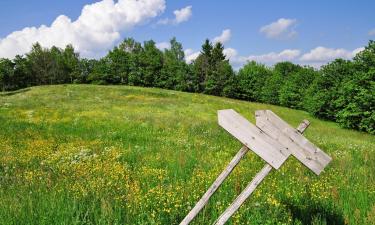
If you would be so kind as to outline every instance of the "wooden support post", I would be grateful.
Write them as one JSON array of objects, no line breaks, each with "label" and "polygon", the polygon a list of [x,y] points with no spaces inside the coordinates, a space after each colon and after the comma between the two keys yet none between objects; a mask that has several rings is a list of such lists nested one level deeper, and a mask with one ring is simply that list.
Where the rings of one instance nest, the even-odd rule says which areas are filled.
[{"label": "wooden support post", "polygon": [[[216,220],[215,225],[221,225],[225,224],[230,217],[234,214],[252,193],[256,188],[263,180],[269,173],[272,169],[272,165],[266,164],[263,168],[256,176],[247,186],[243,191],[235,200],[225,211],[220,217]],[[304,120],[298,127],[298,132],[303,133],[306,129],[310,123],[306,120]]]},{"label": "wooden support post", "polygon": [[247,186],[244,190],[235,200],[225,211],[218,219],[215,223],[217,225],[222,225],[226,223],[226,222],[240,207],[252,193],[268,174],[272,169],[272,165],[266,164],[263,168],[256,176]]},{"label": "wooden support post", "polygon": [[222,173],[221,173],[210,187],[189,213],[180,224],[181,225],[186,225],[190,223],[208,202],[210,198],[234,169],[243,157],[250,150],[245,146],[243,146],[231,161],[229,164]]},{"label": "wooden support post", "polygon": [[[250,149],[245,146],[243,146],[231,161],[225,169],[217,178],[214,182],[193,208],[183,220],[179,225],[188,225],[192,221],[208,202],[210,198],[216,191],[224,181],[230,174],[240,161],[246,154]],[[260,176],[260,173],[268,170],[268,167],[272,168],[268,163],[251,183],[250,183],[246,189],[251,189],[255,185],[254,190],[258,184],[262,181],[265,176],[263,177]],[[299,133],[300,131],[302,134],[309,124],[309,121],[305,120],[298,126]],[[247,193],[244,193],[245,198],[244,199],[248,198]],[[257,183],[255,181],[257,177],[262,179],[259,179]],[[264,175],[266,175],[271,171],[269,171]],[[249,194],[248,193],[249,197],[253,190]],[[231,215],[227,218],[229,219]],[[236,209],[233,213],[237,210]]]},{"label": "wooden support post", "polygon": [[310,123],[309,121],[305,119],[305,120],[302,121],[297,128],[297,129],[301,134],[309,127]]}]

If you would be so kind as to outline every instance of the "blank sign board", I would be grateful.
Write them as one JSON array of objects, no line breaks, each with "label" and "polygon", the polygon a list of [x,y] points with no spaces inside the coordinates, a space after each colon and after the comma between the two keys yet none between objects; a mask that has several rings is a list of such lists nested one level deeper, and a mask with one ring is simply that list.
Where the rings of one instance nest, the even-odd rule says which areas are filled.
[{"label": "blank sign board", "polygon": [[235,111],[231,109],[218,111],[218,124],[222,127],[238,140],[244,145],[199,201],[179,225],[188,225],[207,203],[209,199],[247,152],[250,149],[267,162],[267,163],[257,175],[246,187],[243,191],[216,221],[214,225],[224,225],[228,220],[250,196],[256,188],[273,168],[278,169],[286,160],[290,155],[294,156],[316,174],[319,175],[331,160],[329,156],[305,138],[302,134],[311,123],[305,119],[296,130],[271,111],[267,110],[262,110],[256,111],[256,126],[251,123]]},{"label": "blank sign board", "polygon": [[258,155],[274,168],[277,169],[282,165],[289,156],[290,152],[285,147],[275,140],[266,134],[260,129],[251,123],[235,111],[231,109],[226,110],[222,110],[218,111],[218,124],[222,127],[237,139],[244,145],[250,149]]},{"label": "blank sign board", "polygon": [[282,165],[291,154],[293,155],[307,167],[315,173],[319,175],[332,159],[320,149],[308,140],[296,129],[291,126],[280,118],[270,110],[260,110],[256,111],[256,126],[251,123],[235,111],[231,109],[218,111],[218,115],[219,125],[222,127],[237,139],[244,145],[250,149],[263,159],[274,168],[277,169]]},{"label": "blank sign board", "polygon": [[267,134],[274,139],[287,148],[291,153],[293,155],[307,167],[315,173],[319,175],[322,171],[332,159],[324,152],[312,143],[307,139],[297,130],[284,121],[270,110],[259,110],[255,112],[256,116],[256,125]]}]

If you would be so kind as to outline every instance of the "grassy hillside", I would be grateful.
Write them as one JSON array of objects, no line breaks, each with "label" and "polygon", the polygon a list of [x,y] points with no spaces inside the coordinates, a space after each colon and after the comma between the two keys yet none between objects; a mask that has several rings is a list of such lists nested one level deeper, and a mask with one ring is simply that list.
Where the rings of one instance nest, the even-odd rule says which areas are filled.
[{"label": "grassy hillside", "polygon": [[[270,109],[295,127],[305,118],[312,122],[305,135],[313,142],[333,157],[333,161],[323,173],[318,177],[291,157],[280,170],[272,172],[259,187],[254,194],[230,221],[235,224],[375,224],[375,136],[340,128],[334,123],[314,119],[304,112],[275,106],[233,100],[203,95],[153,89],[113,86],[68,85],[36,87],[24,91],[0,95],[0,224],[178,224],[242,145],[218,126],[216,112],[220,109],[232,108],[254,122],[254,111],[260,109]],[[263,166],[264,162],[253,153],[249,153],[215,195],[202,213],[194,220],[194,224],[211,224]]]}]

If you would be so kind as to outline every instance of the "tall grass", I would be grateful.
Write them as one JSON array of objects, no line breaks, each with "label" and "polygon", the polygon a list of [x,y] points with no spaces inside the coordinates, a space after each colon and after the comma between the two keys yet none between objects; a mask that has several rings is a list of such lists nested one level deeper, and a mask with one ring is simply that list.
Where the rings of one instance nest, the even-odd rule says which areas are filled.
[{"label": "tall grass", "polygon": [[[260,109],[271,109],[295,127],[305,118],[313,123],[304,135],[333,157],[333,161],[319,178],[293,158],[289,159],[280,170],[272,172],[259,187],[254,194],[231,220],[230,224],[375,224],[375,137],[367,134],[339,128],[335,123],[314,119],[304,112],[270,105],[251,103],[223,98],[161,90],[130,87],[78,85],[35,87],[25,91],[0,96],[0,224],[178,224],[201,196],[242,145],[217,125],[217,109],[233,108],[254,122],[254,111]],[[218,217],[262,167],[265,163],[253,153],[249,153],[210,201],[207,206],[194,221],[194,224],[211,224]]]}]

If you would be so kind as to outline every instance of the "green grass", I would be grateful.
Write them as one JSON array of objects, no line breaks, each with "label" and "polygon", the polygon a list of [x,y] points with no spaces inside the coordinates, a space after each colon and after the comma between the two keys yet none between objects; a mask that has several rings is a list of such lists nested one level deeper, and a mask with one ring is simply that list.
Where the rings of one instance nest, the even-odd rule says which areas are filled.
[{"label": "green grass", "polygon": [[[319,178],[293,158],[288,159],[281,169],[270,174],[229,222],[233,224],[375,224],[375,136],[340,128],[337,124],[313,118],[305,112],[270,105],[246,102],[210,96],[154,89],[118,86],[64,85],[35,87],[24,91],[0,95],[0,224],[178,224],[242,145],[217,125],[217,109],[233,108],[254,123],[254,111],[260,109],[270,109],[295,127],[305,118],[312,122],[305,134],[311,141],[332,156],[333,160]],[[253,153],[249,153],[210,201],[207,206],[194,221],[194,224],[211,224],[218,217],[263,166],[264,162]]]}]

